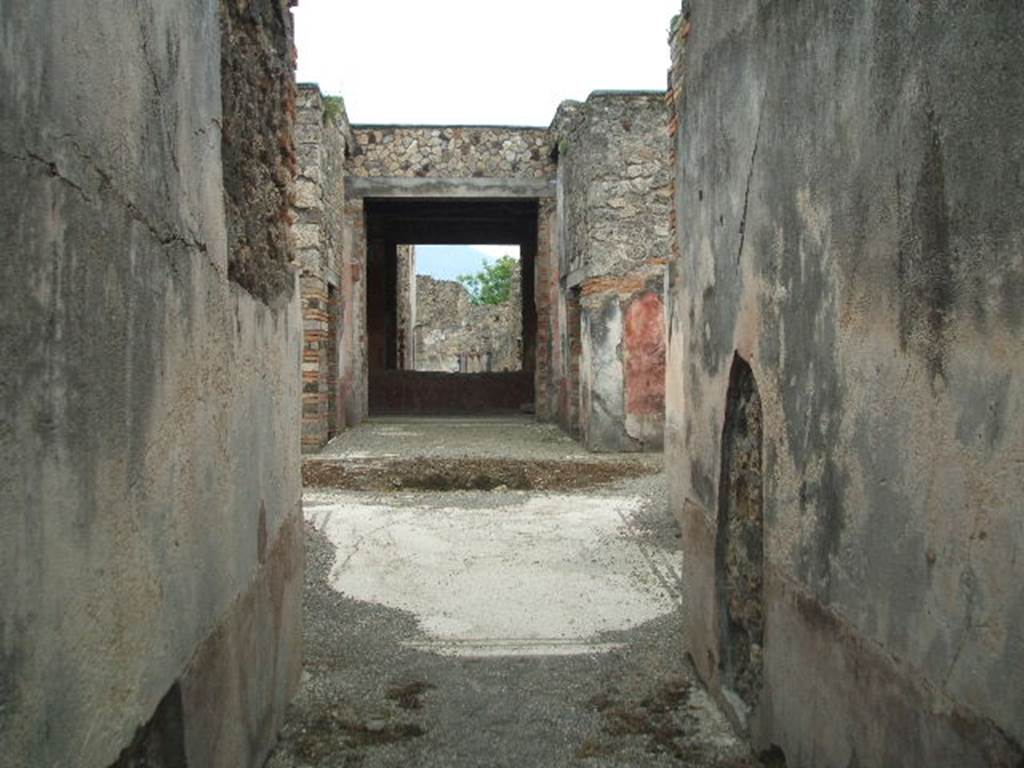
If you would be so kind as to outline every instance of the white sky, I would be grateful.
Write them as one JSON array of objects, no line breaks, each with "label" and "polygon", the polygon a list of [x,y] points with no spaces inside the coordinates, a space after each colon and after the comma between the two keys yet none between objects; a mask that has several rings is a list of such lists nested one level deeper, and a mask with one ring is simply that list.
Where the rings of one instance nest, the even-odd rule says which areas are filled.
[{"label": "white sky", "polygon": [[681,0],[633,0],[629,2],[581,2],[577,0],[517,0],[513,3],[486,0],[301,0],[295,11],[299,82],[318,82],[323,92],[343,96],[350,119],[355,123],[548,125],[560,101],[567,99],[583,100],[592,90],[621,89],[664,90],[669,59],[667,39],[670,18],[680,10]]},{"label": "white sky", "polygon": [[518,259],[519,257],[519,246],[501,245],[473,245],[472,248],[485,254],[489,259],[496,260],[506,255]]}]

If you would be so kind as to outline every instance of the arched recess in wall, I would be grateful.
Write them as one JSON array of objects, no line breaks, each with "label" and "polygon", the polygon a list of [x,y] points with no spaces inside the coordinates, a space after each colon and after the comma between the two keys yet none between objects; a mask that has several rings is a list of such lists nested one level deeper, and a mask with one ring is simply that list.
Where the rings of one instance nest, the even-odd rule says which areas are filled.
[{"label": "arched recess in wall", "polygon": [[716,595],[718,607],[719,669],[721,686],[738,697],[749,710],[756,706],[762,688],[763,672],[764,608],[763,596],[764,564],[762,449],[763,438],[761,402],[752,370],[747,362],[736,354],[730,373],[721,446],[721,469],[716,544]]}]

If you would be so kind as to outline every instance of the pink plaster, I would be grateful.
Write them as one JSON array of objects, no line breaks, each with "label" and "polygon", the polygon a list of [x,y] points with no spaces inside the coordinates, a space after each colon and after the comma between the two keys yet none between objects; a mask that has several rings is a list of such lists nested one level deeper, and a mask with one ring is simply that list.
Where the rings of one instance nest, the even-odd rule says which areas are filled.
[{"label": "pink plaster", "polygon": [[663,414],[665,404],[665,335],[663,302],[658,294],[646,293],[630,302],[625,316],[624,339],[626,358],[625,385],[627,414],[640,415]]}]

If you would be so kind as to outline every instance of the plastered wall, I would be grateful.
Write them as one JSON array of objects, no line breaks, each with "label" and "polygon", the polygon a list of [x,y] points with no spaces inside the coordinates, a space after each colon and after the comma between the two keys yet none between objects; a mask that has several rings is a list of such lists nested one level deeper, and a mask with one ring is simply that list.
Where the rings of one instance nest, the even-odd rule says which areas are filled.
[{"label": "plastered wall", "polygon": [[555,287],[558,311],[551,316],[554,338],[551,407],[570,432],[578,432],[586,447],[598,451],[631,451],[660,448],[663,442],[665,333],[664,276],[670,253],[671,172],[669,162],[669,117],[663,93],[596,92],[585,102],[564,102],[550,126],[558,157]]},{"label": "plastered wall", "polygon": [[[230,273],[229,226],[246,226],[226,198],[232,184],[234,202],[260,190],[269,209],[280,211],[287,187],[270,176],[288,172],[290,147],[291,35],[287,4],[261,1],[246,18],[222,17],[217,4],[171,1],[120,6],[21,2],[0,6],[0,24],[8,41],[0,66],[0,244],[0,584],[0,766],[111,766],[170,695],[185,726],[177,744],[191,765],[258,766],[266,756],[299,672],[302,559],[299,464],[299,350],[302,331],[287,238],[274,240],[251,266],[244,288]],[[243,150],[228,163],[222,127],[233,122],[269,143],[274,162],[264,177]],[[240,82],[278,72],[285,81],[248,92]],[[264,41],[254,58],[231,47],[256,38]],[[222,93],[222,52],[233,68]]]},{"label": "plastered wall", "polygon": [[1024,230],[1019,213],[1024,202],[1022,8],[1009,3],[764,3],[690,2],[674,28],[678,258],[672,263],[666,435],[671,502],[684,527],[687,649],[702,675],[728,704],[721,685],[714,533],[722,504],[721,445],[729,371],[737,355],[750,365],[763,408],[764,678],[758,705],[740,716],[758,746],[781,745],[790,766],[905,765],[1018,765],[1021,757],[1024,674],[1024,524],[1020,462],[1024,452]]}]

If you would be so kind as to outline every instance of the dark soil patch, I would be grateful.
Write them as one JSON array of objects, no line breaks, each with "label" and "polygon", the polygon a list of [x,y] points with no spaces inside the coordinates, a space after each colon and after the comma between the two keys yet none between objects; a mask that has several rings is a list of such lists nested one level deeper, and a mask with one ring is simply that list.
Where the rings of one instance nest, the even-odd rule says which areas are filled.
[{"label": "dark soil patch", "polygon": [[583,743],[576,751],[575,756],[578,759],[583,759],[608,757],[615,753],[615,745],[593,738],[588,738]]},{"label": "dark soil patch", "polygon": [[[649,753],[664,753],[686,763],[699,762],[700,752],[688,743],[689,716],[678,709],[686,702],[692,683],[681,678],[666,680],[652,693],[639,701],[622,701],[604,692],[591,698],[587,704],[601,714],[602,728],[608,739],[600,740],[591,738],[585,741],[575,753],[578,759],[608,756],[617,749],[616,739],[638,737],[646,740],[646,748]],[[752,761],[740,760],[734,763],[736,768],[751,768],[757,764]]]},{"label": "dark soil patch", "polygon": [[315,764],[346,749],[356,749],[400,742],[420,737],[425,733],[422,727],[414,723],[379,721],[366,722],[353,716],[348,707],[338,707],[323,711],[304,725],[300,734],[295,740],[295,754],[304,760]]},{"label": "dark soil patch", "polygon": [[[646,738],[648,753],[667,753],[678,759],[692,757],[684,746],[686,734],[683,715],[674,712],[686,699],[691,683],[682,679],[672,679],[663,683],[650,695],[639,701],[620,701],[608,694],[598,694],[589,701],[589,705],[601,714],[604,732],[609,736],[618,738],[635,736]],[[585,744],[577,754],[581,757],[595,756],[599,753]],[[603,749],[609,749],[611,745],[603,745]]]},{"label": "dark soil patch", "polygon": [[362,491],[414,490],[428,491],[485,490],[505,489],[516,490],[576,490],[657,473],[657,466],[637,461],[557,461],[493,458],[419,458],[408,459],[374,460],[306,460],[303,464],[303,482],[308,487],[324,487]]},{"label": "dark soil patch", "polygon": [[402,685],[394,686],[388,689],[386,693],[386,698],[396,702],[399,707],[408,710],[422,708],[421,694],[436,687],[428,683],[420,681],[415,681]]}]

